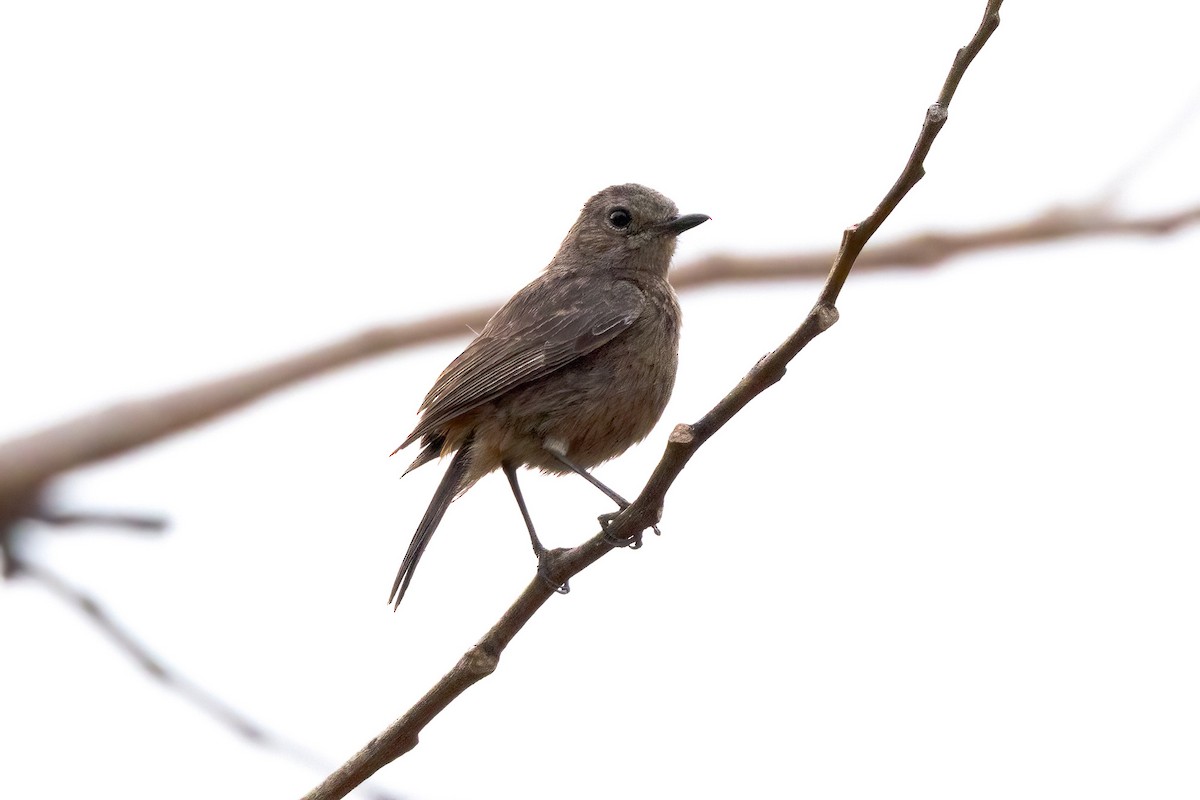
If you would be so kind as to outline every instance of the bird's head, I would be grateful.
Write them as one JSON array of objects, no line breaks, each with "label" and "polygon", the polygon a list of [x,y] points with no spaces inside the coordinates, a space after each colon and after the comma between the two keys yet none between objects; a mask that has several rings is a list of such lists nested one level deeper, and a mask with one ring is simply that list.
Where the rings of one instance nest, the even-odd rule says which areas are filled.
[{"label": "bird's head", "polygon": [[674,253],[676,236],[710,219],[706,214],[680,215],[675,204],[662,194],[639,184],[624,184],[608,187],[586,201],[578,219],[564,240],[550,267],[576,270],[597,268],[605,270],[619,268],[642,270],[664,276]]}]

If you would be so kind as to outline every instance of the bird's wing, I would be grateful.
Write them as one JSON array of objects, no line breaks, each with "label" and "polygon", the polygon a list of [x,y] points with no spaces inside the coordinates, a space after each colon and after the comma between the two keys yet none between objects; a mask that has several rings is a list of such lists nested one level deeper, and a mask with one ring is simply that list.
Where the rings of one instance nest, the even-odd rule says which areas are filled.
[{"label": "bird's wing", "polygon": [[561,277],[544,274],[516,295],[491,318],[479,336],[442,372],[422,404],[423,418],[401,447],[437,430],[454,417],[526,383],[544,377],[609,342],[633,324],[647,303],[640,289],[628,281],[613,281],[600,298],[595,296],[594,277]]}]

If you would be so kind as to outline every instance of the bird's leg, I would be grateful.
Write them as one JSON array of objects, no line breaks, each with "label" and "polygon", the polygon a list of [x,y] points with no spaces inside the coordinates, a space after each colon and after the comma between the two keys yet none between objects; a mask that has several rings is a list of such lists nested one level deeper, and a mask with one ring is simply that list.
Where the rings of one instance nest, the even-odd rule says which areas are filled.
[{"label": "bird's leg", "polygon": [[507,461],[502,463],[503,470],[507,478],[526,525],[534,552],[538,559],[538,576],[559,594],[567,594],[570,590],[568,583],[564,582],[560,585],[549,579],[546,569],[546,561],[549,551],[543,546],[538,537],[518,483],[515,465]]},{"label": "bird's leg", "polygon": [[[596,487],[617,504],[622,512],[631,504],[620,495],[593,476],[591,473],[568,458],[565,453],[565,447],[560,441],[550,440],[544,444],[545,449],[564,465]],[[607,528],[620,512],[613,512],[599,515],[598,520],[605,532],[605,540],[615,546],[636,549],[640,548],[642,544],[642,535],[640,531],[626,539],[618,539],[607,534]],[[656,524],[652,526],[656,535],[662,535]]]}]

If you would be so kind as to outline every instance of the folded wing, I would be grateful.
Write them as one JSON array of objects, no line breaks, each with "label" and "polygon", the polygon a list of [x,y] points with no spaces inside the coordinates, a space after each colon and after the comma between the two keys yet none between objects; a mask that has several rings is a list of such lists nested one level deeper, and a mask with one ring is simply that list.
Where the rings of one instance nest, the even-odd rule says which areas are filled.
[{"label": "folded wing", "polygon": [[634,323],[647,303],[641,291],[632,283],[621,281],[602,297],[594,297],[594,282],[546,274],[517,294],[491,318],[479,336],[444,370],[422,403],[423,418],[398,450],[425,436],[437,433],[446,422],[515,388],[556,371],[613,340]]}]

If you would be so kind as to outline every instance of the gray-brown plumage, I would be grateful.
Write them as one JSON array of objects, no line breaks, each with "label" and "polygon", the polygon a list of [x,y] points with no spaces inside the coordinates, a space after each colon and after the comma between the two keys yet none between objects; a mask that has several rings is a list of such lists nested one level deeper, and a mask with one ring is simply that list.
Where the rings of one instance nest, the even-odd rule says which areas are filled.
[{"label": "gray-brown plumage", "polygon": [[505,470],[539,559],[546,553],[539,541],[517,484],[516,468],[527,465],[549,473],[579,472],[624,508],[625,501],[585,471],[620,454],[649,433],[663,412],[675,382],[681,309],[666,277],[677,235],[710,219],[702,214],[680,216],[675,205],[663,195],[635,183],[609,187],[589,199],[546,270],[499,309],[475,340],[443,371],[422,403],[420,422],[397,451],[420,439],[423,449],[405,473],[446,454],[455,454],[407,550],[388,601],[399,605],[425,547],[452,500],[496,468]]}]

